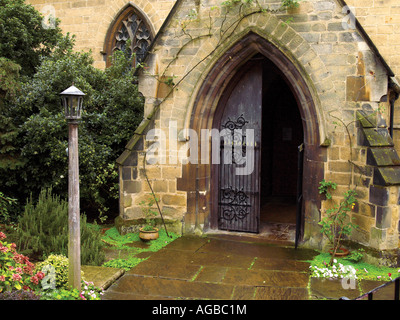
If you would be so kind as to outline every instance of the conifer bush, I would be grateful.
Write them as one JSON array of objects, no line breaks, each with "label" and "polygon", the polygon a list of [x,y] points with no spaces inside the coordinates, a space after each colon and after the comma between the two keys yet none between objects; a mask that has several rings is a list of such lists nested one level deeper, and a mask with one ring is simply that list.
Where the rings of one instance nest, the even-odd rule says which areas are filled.
[{"label": "conifer bush", "polygon": [[[37,203],[35,203],[31,197],[26,204],[25,209],[19,220],[19,225],[16,236],[18,238],[17,245],[23,253],[42,259],[52,254],[68,255],[68,202],[53,194],[51,188],[41,190]],[[85,265],[101,265],[104,261],[105,255],[102,249],[101,234],[94,229],[90,227],[86,220],[86,216],[81,214],[80,226],[81,228],[81,263]]]}]

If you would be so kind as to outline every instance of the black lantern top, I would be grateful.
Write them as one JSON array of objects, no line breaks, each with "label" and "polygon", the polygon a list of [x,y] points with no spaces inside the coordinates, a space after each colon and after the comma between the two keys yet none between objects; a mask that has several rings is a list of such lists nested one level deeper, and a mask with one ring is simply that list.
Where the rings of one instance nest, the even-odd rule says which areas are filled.
[{"label": "black lantern top", "polygon": [[81,115],[83,100],[83,96],[85,96],[85,94],[73,85],[72,86],[65,90],[61,93],[60,94],[62,97],[63,104],[65,109],[65,116],[67,120],[77,120],[81,119]]}]

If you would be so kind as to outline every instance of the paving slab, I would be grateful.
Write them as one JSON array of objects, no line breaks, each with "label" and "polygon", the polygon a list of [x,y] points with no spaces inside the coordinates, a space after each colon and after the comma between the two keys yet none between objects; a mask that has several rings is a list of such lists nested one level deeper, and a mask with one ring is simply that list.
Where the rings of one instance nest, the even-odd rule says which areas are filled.
[{"label": "paving slab", "polygon": [[94,285],[105,290],[106,289],[125,273],[124,269],[104,267],[98,266],[81,266],[81,270],[83,271],[84,275],[84,279],[89,282],[93,282]]},{"label": "paving slab", "polygon": [[307,288],[295,288],[275,287],[258,287],[254,299],[259,300],[308,300],[309,296]]},{"label": "paving slab", "polygon": [[310,290],[311,298],[321,300],[319,299],[332,300],[338,300],[343,297],[347,297],[349,299],[354,299],[360,296],[361,292],[359,288],[358,282],[355,282],[355,285],[353,286],[349,284],[344,286],[341,279],[310,278]]},{"label": "paving slab", "polygon": [[227,272],[222,282],[223,283],[235,284],[253,286],[258,287],[263,286],[285,287],[289,288],[293,287],[302,288],[307,288],[309,280],[309,275],[305,273],[291,272],[284,271],[266,270],[250,270],[234,268],[230,268]]},{"label": "paving slab", "polygon": [[[392,284],[388,285],[374,293],[373,294],[373,300],[393,300],[394,298],[395,290],[395,286],[393,282]],[[361,296],[362,295],[384,284],[385,284],[385,282],[379,281],[365,280],[367,281],[362,281],[360,284],[360,291],[362,292]],[[364,299],[368,299],[367,297]]]},{"label": "paving slab", "polygon": [[[210,283],[190,281],[151,277],[140,277],[132,275],[126,275],[110,288],[112,292],[125,293],[134,293],[138,295],[144,295],[158,299],[161,297],[165,298],[186,299],[230,299],[232,295],[234,287],[233,285],[224,285],[217,283]],[[109,297],[107,291],[103,297],[106,301]]]}]

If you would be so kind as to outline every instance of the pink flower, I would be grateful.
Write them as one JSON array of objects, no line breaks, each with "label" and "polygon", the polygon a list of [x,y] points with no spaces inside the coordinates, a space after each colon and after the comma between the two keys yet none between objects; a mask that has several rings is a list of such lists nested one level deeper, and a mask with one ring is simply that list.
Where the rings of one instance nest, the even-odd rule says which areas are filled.
[{"label": "pink flower", "polygon": [[380,277],[382,276],[377,276],[378,279],[382,278]]},{"label": "pink flower", "polygon": [[42,280],[45,276],[45,274],[43,272],[39,271],[38,273],[37,271],[36,277],[40,280]]},{"label": "pink flower", "polygon": [[6,235],[2,232],[0,232],[0,240],[6,239]]},{"label": "pink flower", "polygon": [[17,267],[16,269],[15,267],[15,271],[20,274],[21,272],[22,274],[22,268],[21,267]]},{"label": "pink flower", "polygon": [[19,281],[23,278],[18,274],[13,274],[12,276],[12,280],[15,281]]},{"label": "pink flower", "polygon": [[33,272],[32,268],[28,267],[29,266],[24,266],[23,269],[24,273],[31,275],[33,274]]},{"label": "pink flower", "polygon": [[1,246],[0,248],[0,252],[6,253],[8,251],[8,247],[4,246]]},{"label": "pink flower", "polygon": [[388,273],[388,275],[390,278],[392,274],[390,273]]},{"label": "pink flower", "polygon": [[0,277],[0,281],[3,281],[4,283],[5,279],[5,276],[3,275],[1,276]]},{"label": "pink flower", "polygon": [[31,282],[37,285],[39,282],[39,280],[37,276],[32,276],[30,279]]}]

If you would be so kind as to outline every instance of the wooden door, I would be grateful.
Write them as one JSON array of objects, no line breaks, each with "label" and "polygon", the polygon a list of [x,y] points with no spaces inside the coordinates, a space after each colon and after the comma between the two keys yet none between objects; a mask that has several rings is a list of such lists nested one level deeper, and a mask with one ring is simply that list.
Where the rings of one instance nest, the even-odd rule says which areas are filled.
[{"label": "wooden door", "polygon": [[250,232],[258,233],[259,229],[260,195],[261,134],[262,126],[262,79],[263,69],[261,63],[252,62],[245,65],[245,72],[240,74],[229,89],[230,93],[228,98],[225,98],[225,103],[219,123],[220,139],[220,163],[217,167],[218,180],[218,228],[224,230]]}]

